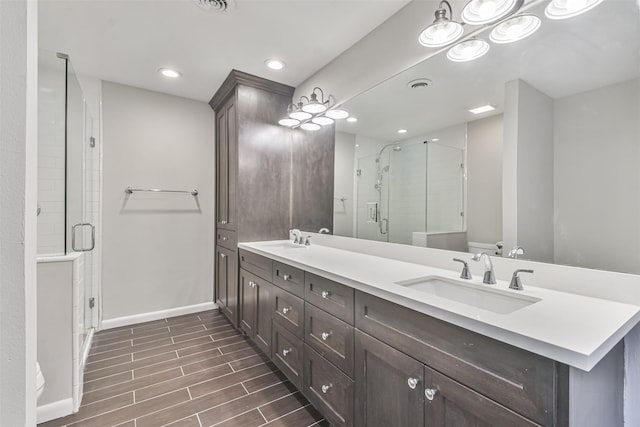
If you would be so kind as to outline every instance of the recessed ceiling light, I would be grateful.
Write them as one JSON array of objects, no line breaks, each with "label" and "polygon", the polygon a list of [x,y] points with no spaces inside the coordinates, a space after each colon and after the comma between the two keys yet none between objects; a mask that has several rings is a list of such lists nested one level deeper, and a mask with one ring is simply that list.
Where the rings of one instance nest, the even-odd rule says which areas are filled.
[{"label": "recessed ceiling light", "polygon": [[399,129],[398,128],[397,133],[402,134],[403,134],[407,133],[407,129]]},{"label": "recessed ceiling light", "polygon": [[359,147],[359,143],[358,145],[356,142],[355,147]]},{"label": "recessed ceiling light", "polygon": [[273,70],[279,70],[283,69],[285,65],[283,61],[276,59],[268,59],[265,61],[265,65],[269,68]]},{"label": "recessed ceiling light", "polygon": [[432,138],[431,142],[432,141],[433,142],[437,142],[441,139],[437,138]]},{"label": "recessed ceiling light", "polygon": [[466,40],[457,44],[448,50],[447,55],[448,59],[455,62],[464,62],[474,60],[481,57],[489,51],[489,44],[482,39],[472,38],[473,39]]},{"label": "recessed ceiling light", "polygon": [[538,30],[541,24],[541,20],[536,15],[525,14],[527,15],[520,15],[510,18],[496,26],[492,31],[490,35],[490,40],[495,43],[501,44],[514,42],[525,38],[531,35]]},{"label": "recessed ceiling light", "polygon": [[494,107],[489,104],[487,104],[485,105],[470,109],[468,111],[474,114],[480,114],[486,112],[495,110],[495,107]]},{"label": "recessed ceiling light", "polygon": [[181,73],[175,70],[167,68],[161,68],[157,71],[159,72],[164,76],[168,78],[179,78],[181,75]]},{"label": "recessed ceiling light", "polygon": [[554,0],[545,7],[545,14],[548,19],[564,19],[574,17],[590,10],[600,4],[603,0]]},{"label": "recessed ceiling light", "polygon": [[349,117],[345,120],[348,122],[349,122],[353,123],[358,121],[359,120],[355,117]]}]

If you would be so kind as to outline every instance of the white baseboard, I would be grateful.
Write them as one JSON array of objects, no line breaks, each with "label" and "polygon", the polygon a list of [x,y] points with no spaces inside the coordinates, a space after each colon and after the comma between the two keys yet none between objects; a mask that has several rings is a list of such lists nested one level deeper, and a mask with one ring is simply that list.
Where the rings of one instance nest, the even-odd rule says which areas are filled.
[{"label": "white baseboard", "polygon": [[37,407],[37,423],[41,423],[45,422],[69,415],[73,413],[73,398],[68,398]]},{"label": "white baseboard", "polygon": [[122,326],[126,326],[165,318],[211,310],[218,308],[216,304],[212,302],[174,308],[152,312],[127,316],[104,320],[101,323],[101,330],[105,330]]}]

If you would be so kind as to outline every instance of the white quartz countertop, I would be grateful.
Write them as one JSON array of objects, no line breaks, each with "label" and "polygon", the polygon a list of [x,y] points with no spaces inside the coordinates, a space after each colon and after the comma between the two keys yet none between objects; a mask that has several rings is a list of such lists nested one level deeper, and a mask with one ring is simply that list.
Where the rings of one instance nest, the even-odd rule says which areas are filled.
[{"label": "white quartz countertop", "polygon": [[[306,247],[295,246],[288,241],[239,243],[240,248],[259,254],[368,293],[481,334],[586,371],[591,370],[640,320],[640,306],[535,287],[535,276],[522,274],[525,290],[517,291],[508,289],[508,282],[499,280],[492,288],[539,300],[532,304],[507,314],[501,314],[426,293],[395,283],[433,275],[458,280],[459,272],[324,246],[318,244]],[[484,287],[481,277],[474,276],[472,280],[464,282],[473,286]]]}]

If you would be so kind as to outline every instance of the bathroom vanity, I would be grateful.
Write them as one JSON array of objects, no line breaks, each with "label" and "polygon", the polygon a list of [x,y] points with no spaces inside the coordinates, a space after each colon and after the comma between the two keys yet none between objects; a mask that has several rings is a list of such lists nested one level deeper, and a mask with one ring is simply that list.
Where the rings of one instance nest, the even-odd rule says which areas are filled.
[{"label": "bathroom vanity", "polygon": [[507,290],[509,284],[501,280],[492,287],[482,284],[480,279],[460,280],[457,272],[323,245],[302,246],[286,241],[239,243],[239,326],[256,343],[334,426],[540,426],[622,426],[621,340],[640,319],[640,307],[526,285],[524,291]]}]

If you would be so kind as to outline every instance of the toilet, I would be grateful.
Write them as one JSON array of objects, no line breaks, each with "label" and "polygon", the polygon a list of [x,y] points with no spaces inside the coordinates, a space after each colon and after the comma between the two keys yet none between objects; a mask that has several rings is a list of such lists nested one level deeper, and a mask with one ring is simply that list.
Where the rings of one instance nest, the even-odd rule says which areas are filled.
[{"label": "toilet", "polygon": [[39,399],[42,394],[44,390],[45,382],[45,380],[38,362],[36,362],[36,394],[37,400]]}]

